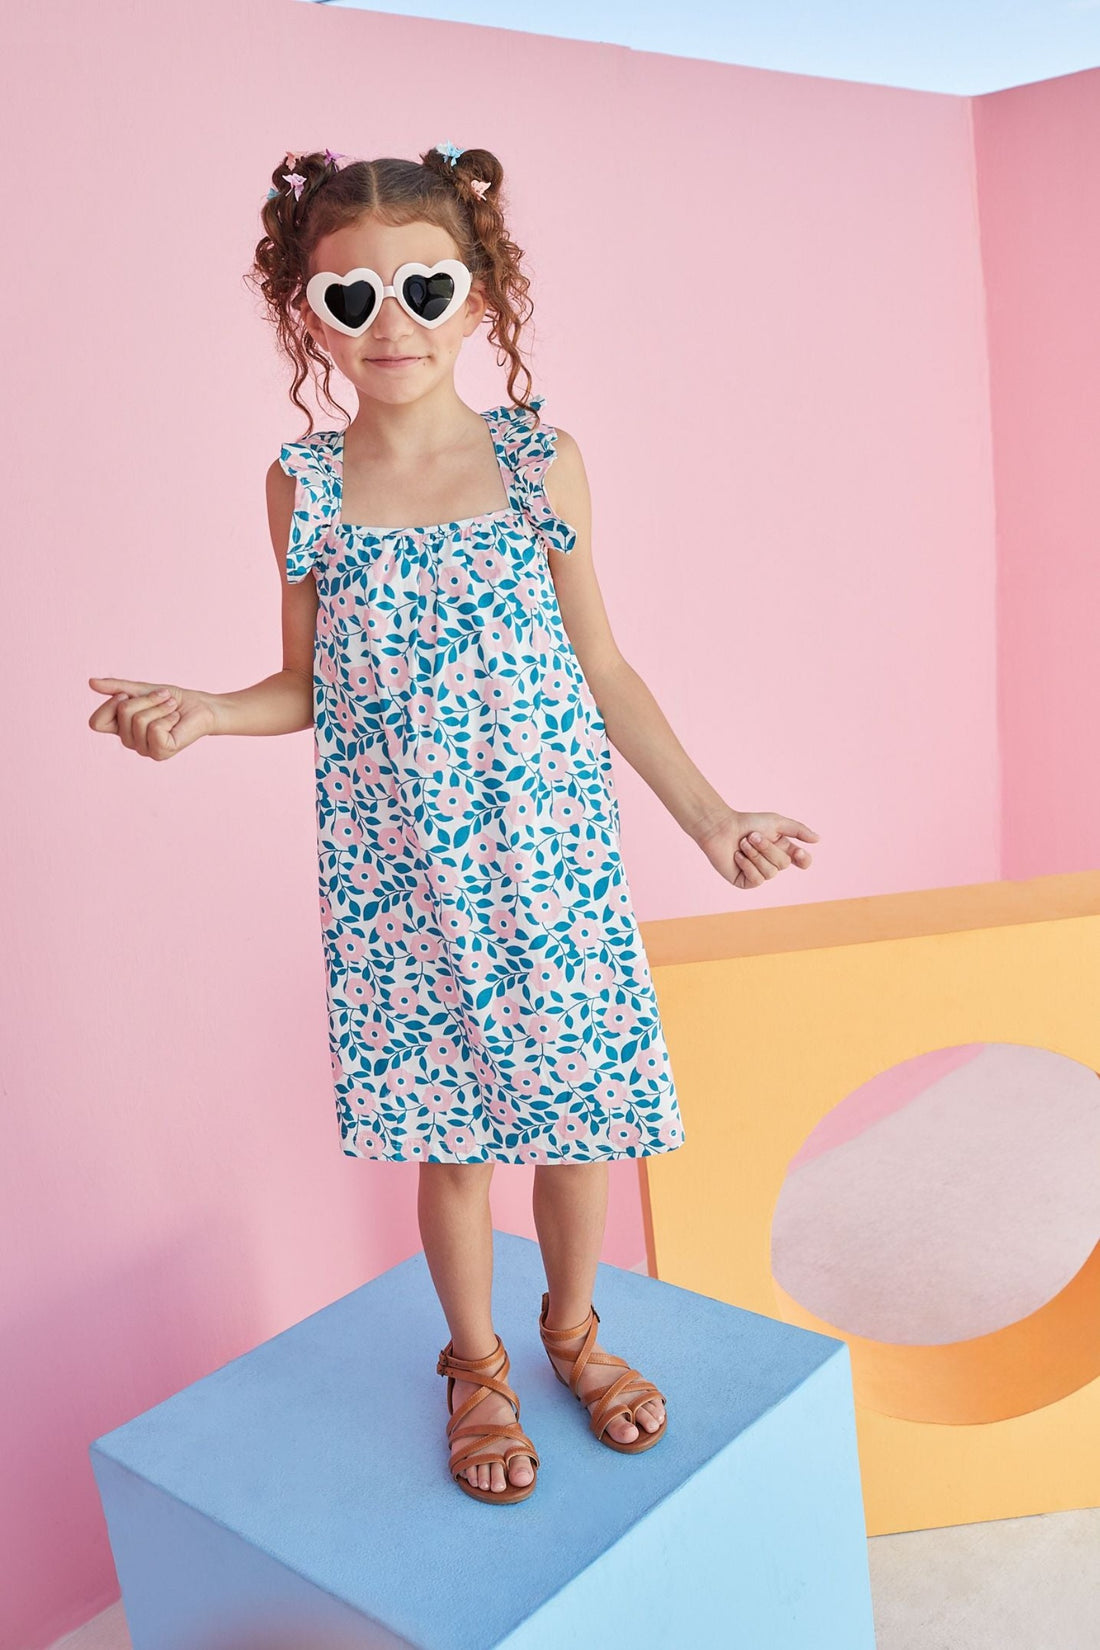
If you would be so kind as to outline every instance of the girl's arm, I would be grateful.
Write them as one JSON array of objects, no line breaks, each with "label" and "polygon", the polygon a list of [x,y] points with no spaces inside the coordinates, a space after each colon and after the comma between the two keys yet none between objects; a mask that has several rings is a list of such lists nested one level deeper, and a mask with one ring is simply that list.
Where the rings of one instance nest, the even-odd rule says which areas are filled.
[{"label": "girl's arm", "polygon": [[166,760],[209,734],[273,735],[296,731],[313,725],[313,650],[318,602],[316,583],[311,577],[293,586],[286,581],[286,559],[296,484],[275,461],[267,474],[267,503],[272,542],[282,582],[282,669],[251,687],[220,694],[174,686],[103,677],[89,677],[89,686],[110,696],[88,719],[93,731],[117,735],[126,747],[154,760]]},{"label": "girl's arm", "polygon": [[207,695],[212,704],[215,734],[272,735],[296,731],[313,725],[313,653],[319,594],[313,576],[292,585],[285,580],[286,559],[295,494],[295,482],[275,460],[267,471],[266,490],[270,535],[282,582],[282,669],[251,687],[225,693]]},{"label": "girl's arm", "polygon": [[552,508],[577,531],[576,545],[568,555],[550,554],[550,565],[563,621],[605,725],[608,739],[652,789],[686,833],[698,840],[718,822],[736,817],[737,811],[727,804],[688,755],[643,679],[624,658],[613,636],[596,575],[592,556],[590,492],[581,453],[573,436],[558,427],[555,457],[546,474],[545,486]]},{"label": "girl's arm", "polygon": [[818,833],[799,820],[771,812],[741,812],[729,806],[688,755],[644,681],[622,655],[613,636],[594,569],[591,545],[591,504],[586,474],[577,442],[559,426],[555,454],[544,483],[553,510],[576,530],[576,543],[569,555],[548,554],[562,619],[606,727],[607,738],[643,778],[687,834],[693,838],[720,874],[740,889],[757,887],[791,865],[806,871],[813,859],[801,842],[818,842]]}]

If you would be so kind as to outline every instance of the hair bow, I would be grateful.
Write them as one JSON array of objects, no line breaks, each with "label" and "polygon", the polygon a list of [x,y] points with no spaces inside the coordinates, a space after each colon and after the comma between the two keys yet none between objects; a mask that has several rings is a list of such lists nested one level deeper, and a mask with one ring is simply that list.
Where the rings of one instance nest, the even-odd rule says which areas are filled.
[{"label": "hair bow", "polygon": [[450,163],[452,167],[456,164],[457,160],[464,151],[451,143],[435,144],[435,151],[450,159]]},{"label": "hair bow", "polygon": [[479,199],[484,199],[485,193],[491,185],[491,180],[473,179],[469,181],[471,189],[477,194]]}]

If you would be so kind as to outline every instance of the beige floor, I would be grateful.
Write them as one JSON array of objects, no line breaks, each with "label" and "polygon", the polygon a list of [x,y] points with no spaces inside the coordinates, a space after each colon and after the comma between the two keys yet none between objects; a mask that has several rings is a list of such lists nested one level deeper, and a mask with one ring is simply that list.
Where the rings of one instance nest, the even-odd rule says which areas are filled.
[{"label": "beige floor", "polygon": [[[873,1538],[868,1542],[878,1650],[1100,1650],[1100,1508]],[[56,1650],[131,1650],[122,1607],[119,1603],[55,1645]],[[691,1650],[691,1646],[669,1646],[667,1650]]]}]

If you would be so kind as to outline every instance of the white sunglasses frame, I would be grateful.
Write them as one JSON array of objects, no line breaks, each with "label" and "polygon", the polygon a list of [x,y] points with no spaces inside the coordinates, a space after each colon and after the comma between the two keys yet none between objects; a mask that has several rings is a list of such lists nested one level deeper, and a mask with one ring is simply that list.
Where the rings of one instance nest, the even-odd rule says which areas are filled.
[{"label": "white sunglasses frame", "polygon": [[[306,299],[314,313],[328,326],[350,337],[359,338],[370,328],[380,311],[385,297],[393,296],[405,312],[421,326],[433,329],[451,318],[467,299],[472,283],[472,273],[465,264],[456,259],[441,259],[430,267],[418,262],[407,262],[395,270],[393,283],[386,285],[376,271],[362,265],[341,276],[329,271],[317,272],[306,285]],[[438,273],[449,274],[454,282],[453,297],[442,313],[430,321],[418,315],[405,300],[401,289],[405,280],[412,274],[431,276]],[[376,303],[368,320],[358,327],[349,327],[334,316],[325,306],[325,292],[332,285],[348,286],[361,281],[366,282],[375,291]]]}]

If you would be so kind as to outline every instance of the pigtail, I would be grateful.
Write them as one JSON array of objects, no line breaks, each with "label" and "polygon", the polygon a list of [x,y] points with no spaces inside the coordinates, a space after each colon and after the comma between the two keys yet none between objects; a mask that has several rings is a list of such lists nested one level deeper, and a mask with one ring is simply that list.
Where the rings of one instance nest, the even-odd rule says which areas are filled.
[{"label": "pigtail", "polygon": [[[475,272],[485,290],[490,318],[489,341],[498,347],[498,366],[510,361],[506,390],[516,405],[527,406],[534,382],[518,348],[520,335],[534,308],[529,296],[530,280],[521,268],[522,250],[508,235],[502,200],[503,168],[497,156],[485,149],[456,151],[449,145],[436,147],[420,155],[421,164],[450,185],[459,198],[481,253]],[[515,396],[514,385],[521,371],[528,379],[523,398]],[[534,414],[535,428],[540,421],[537,409],[530,409]]]}]

